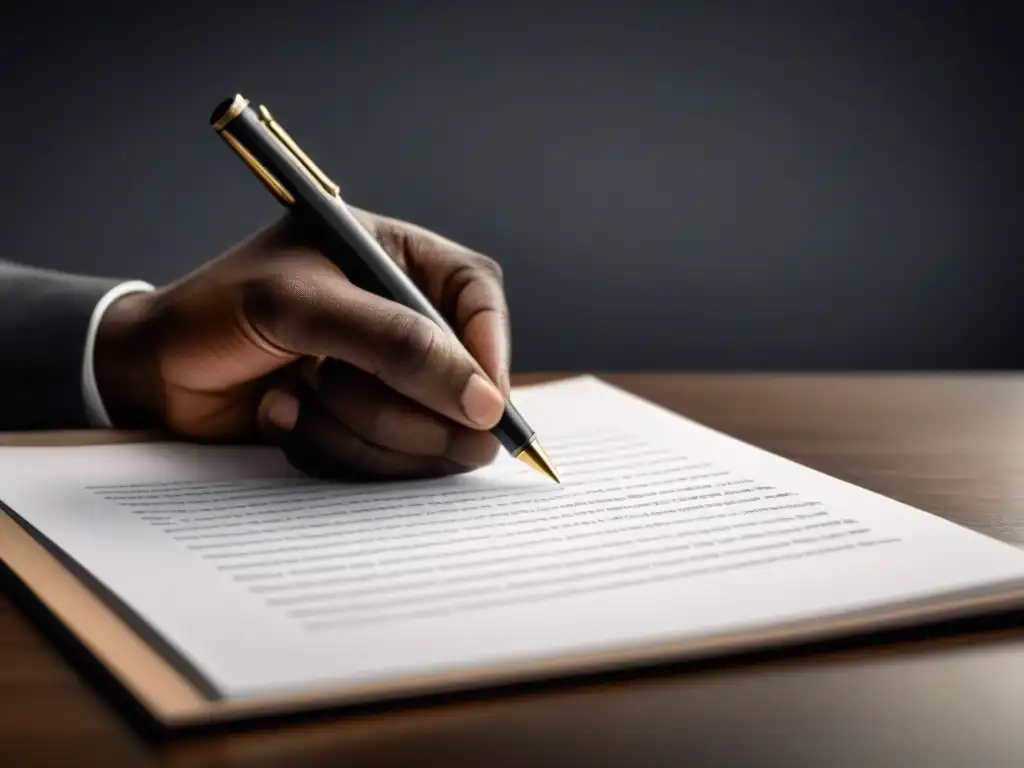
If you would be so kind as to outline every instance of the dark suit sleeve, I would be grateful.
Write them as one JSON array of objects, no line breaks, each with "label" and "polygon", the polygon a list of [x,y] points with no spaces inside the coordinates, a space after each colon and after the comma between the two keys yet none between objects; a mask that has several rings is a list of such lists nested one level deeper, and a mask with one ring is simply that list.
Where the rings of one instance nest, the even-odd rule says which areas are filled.
[{"label": "dark suit sleeve", "polygon": [[0,430],[59,429],[85,428],[89,426],[82,390],[82,370],[84,350],[89,324],[96,305],[108,291],[123,281],[76,275],[27,267],[0,260]]}]

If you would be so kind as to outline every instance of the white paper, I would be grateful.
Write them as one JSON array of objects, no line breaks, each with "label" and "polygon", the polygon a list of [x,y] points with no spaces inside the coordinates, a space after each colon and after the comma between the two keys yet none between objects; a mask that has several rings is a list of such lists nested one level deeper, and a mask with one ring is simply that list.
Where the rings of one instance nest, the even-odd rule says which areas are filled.
[{"label": "white paper", "polygon": [[564,478],[558,487],[507,455],[473,474],[440,480],[358,485],[314,482],[293,471],[275,450],[166,444],[0,449],[0,499],[96,577],[228,697],[457,671],[682,638],[700,638],[832,616],[1024,580],[1024,553],[935,517],[818,473],[693,423],[592,378],[584,377],[516,392],[515,398]]}]

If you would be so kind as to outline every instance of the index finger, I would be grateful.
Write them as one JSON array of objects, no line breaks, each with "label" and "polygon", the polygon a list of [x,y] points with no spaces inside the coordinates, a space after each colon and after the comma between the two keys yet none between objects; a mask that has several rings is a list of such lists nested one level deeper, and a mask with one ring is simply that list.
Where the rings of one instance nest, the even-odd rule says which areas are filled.
[{"label": "index finger", "polygon": [[403,221],[360,212],[362,219],[389,253],[421,288],[427,297],[450,322],[469,352],[506,397],[509,393],[509,374],[511,351],[511,337],[508,306],[504,291],[502,270],[496,261],[428,230]]}]

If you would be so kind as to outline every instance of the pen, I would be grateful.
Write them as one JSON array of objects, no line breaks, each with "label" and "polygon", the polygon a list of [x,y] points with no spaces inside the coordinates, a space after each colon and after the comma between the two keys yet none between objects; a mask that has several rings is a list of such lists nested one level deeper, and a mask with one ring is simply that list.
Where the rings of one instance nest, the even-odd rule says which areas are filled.
[{"label": "pen", "polygon": [[[446,320],[351,213],[340,195],[340,188],[303,152],[264,106],[254,108],[240,94],[219,103],[210,119],[211,125],[282,204],[305,218],[315,221],[326,235],[341,242],[339,251],[349,250],[356,260],[352,263],[340,263],[341,253],[326,253],[357,285],[416,310],[456,337]],[[560,482],[558,475],[539,443],[535,432],[510,401],[506,401],[503,416],[491,432],[511,455],[556,482]]]}]

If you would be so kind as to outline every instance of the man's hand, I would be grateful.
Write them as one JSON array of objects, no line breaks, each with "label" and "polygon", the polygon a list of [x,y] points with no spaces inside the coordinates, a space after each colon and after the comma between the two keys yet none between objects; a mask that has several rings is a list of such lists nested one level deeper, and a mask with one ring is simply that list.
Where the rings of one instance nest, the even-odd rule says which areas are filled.
[{"label": "man's hand", "polygon": [[499,444],[487,431],[499,421],[509,386],[509,324],[500,271],[494,261],[414,225],[352,209],[358,218],[449,320],[465,347],[418,313],[356,287],[312,245],[313,241],[289,215],[182,279],[151,294],[133,294],[120,299],[107,311],[97,337],[95,364],[99,389],[116,427],[161,427],[179,438],[216,441],[271,440],[281,445],[296,466],[318,476],[419,476],[454,473],[490,462]]}]

